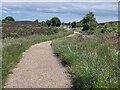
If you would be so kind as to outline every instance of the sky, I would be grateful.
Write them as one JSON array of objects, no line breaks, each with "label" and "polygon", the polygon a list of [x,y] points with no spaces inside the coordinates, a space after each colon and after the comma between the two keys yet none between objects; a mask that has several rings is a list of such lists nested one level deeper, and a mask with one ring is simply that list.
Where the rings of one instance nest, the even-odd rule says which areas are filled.
[{"label": "sky", "polygon": [[[51,19],[51,17],[59,17],[62,22],[66,22],[79,21],[89,12],[93,12],[94,13],[96,18],[98,22],[116,21],[118,20],[118,5],[117,1],[119,0],[109,0],[109,2],[103,2],[106,0],[89,0],[89,3],[88,0],[73,0],[71,1],[76,1],[74,2],[70,2],[71,0],[60,0],[57,2],[59,0],[35,0],[32,2],[33,0],[25,1],[27,0],[17,0],[17,3],[16,0],[12,0],[8,2],[8,0],[4,0],[4,2],[2,2],[2,19],[6,17],[7,16],[12,16],[17,20],[21,21],[22,20],[31,20],[33,21],[37,19],[41,21],[49,19]],[[65,1],[67,2],[62,2]]]},{"label": "sky", "polygon": [[2,2],[119,2],[119,0],[2,0]]}]

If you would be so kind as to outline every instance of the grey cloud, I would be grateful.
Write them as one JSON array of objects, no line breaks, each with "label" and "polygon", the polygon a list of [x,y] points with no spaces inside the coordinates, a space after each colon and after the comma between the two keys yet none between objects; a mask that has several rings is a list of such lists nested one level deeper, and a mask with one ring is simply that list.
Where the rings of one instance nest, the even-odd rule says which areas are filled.
[{"label": "grey cloud", "polygon": [[3,8],[2,6],[3,13],[7,12],[9,13],[24,14],[22,13],[27,14],[48,14],[48,15],[52,14],[60,16],[65,15],[73,16],[73,18],[76,17],[76,16],[81,18],[81,16],[83,16],[90,11],[94,12],[96,16],[112,16],[110,17],[114,16],[116,17],[118,13],[117,11],[118,5],[115,1],[114,3],[112,2],[106,2],[106,3],[104,2],[100,3],[94,2],[90,3],[86,2],[73,2],[75,3],[67,2],[59,2],[61,3],[55,2],[57,3],[49,2],[43,2],[35,3],[31,2],[33,3],[28,2],[26,3],[22,3],[18,2],[20,3],[3,3]]}]

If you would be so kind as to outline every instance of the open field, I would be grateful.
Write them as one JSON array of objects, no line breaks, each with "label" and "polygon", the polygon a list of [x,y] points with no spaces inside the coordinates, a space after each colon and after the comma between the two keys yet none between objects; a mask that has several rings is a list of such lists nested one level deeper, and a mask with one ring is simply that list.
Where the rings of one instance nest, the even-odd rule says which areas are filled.
[{"label": "open field", "polygon": [[117,33],[112,33],[112,32],[110,33],[106,33],[99,35],[95,34],[91,35],[84,34],[86,35],[81,34],[77,34],[76,36],[64,39],[57,40],[53,41],[52,46],[54,50],[56,55],[60,58],[62,63],[67,67],[68,71],[72,76],[71,78],[72,78],[74,88],[79,90],[79,89],[94,88],[118,88],[119,84],[119,73],[120,71],[118,65],[118,40]]}]

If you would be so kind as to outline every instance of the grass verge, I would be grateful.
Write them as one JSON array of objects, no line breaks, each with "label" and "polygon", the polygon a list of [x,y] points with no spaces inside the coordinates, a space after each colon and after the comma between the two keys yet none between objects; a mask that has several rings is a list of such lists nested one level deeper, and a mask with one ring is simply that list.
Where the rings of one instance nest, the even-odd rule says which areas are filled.
[{"label": "grass verge", "polygon": [[96,35],[77,35],[71,38],[62,39],[55,41],[53,41],[52,46],[54,50],[54,51],[61,60],[63,64],[67,67],[68,71],[71,75],[71,76],[73,83],[73,88],[77,90],[92,88],[118,88],[119,83],[118,78],[119,71],[118,64],[118,54],[117,39],[116,34],[112,33],[104,33],[106,34]]}]

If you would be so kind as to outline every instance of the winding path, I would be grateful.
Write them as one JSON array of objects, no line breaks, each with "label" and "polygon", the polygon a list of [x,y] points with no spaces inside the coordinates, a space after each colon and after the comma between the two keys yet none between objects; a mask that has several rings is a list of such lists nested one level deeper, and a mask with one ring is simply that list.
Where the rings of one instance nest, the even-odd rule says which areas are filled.
[{"label": "winding path", "polygon": [[47,42],[40,43],[30,47],[25,53],[24,51],[22,58],[18,64],[15,69],[12,70],[13,73],[8,75],[10,76],[9,77],[6,83],[5,89],[6,88],[69,88],[73,85],[71,85],[71,81],[69,77],[69,76],[68,72],[67,74],[65,68],[62,66],[59,60],[53,53],[53,51],[51,45],[51,41],[47,41]]}]

